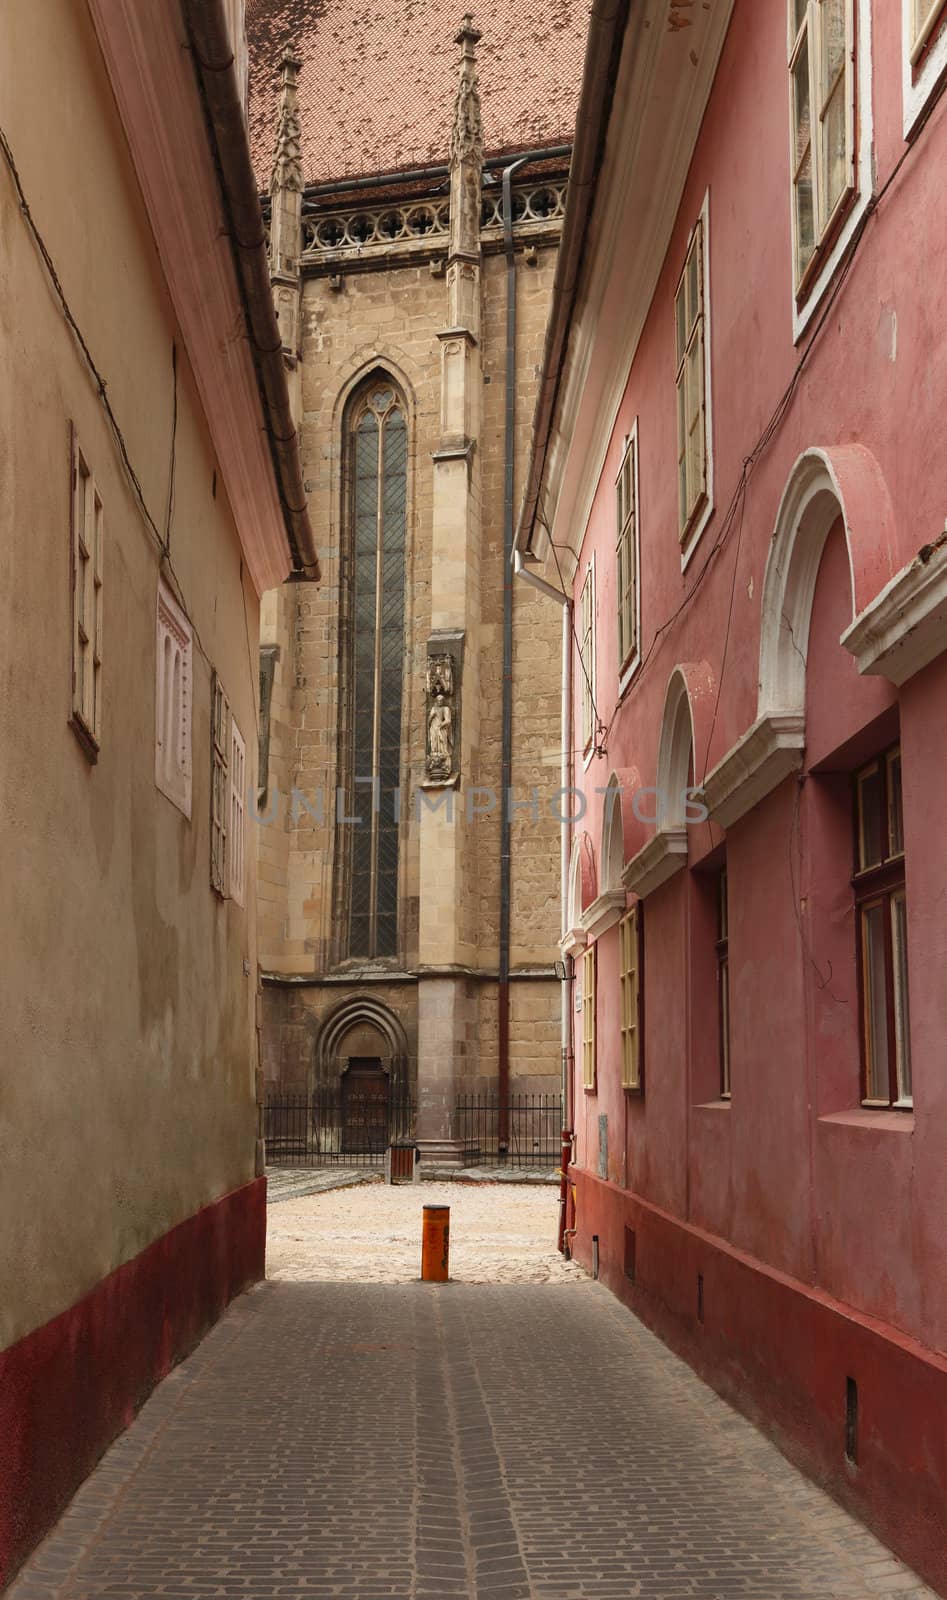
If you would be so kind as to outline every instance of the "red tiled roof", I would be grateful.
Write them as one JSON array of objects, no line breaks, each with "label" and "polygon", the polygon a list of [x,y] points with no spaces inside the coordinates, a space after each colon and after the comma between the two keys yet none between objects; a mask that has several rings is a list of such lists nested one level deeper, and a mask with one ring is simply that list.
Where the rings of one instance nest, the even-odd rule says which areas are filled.
[{"label": "red tiled roof", "polygon": [[[288,44],[297,48],[303,61],[299,87],[306,183],[446,162],[460,52],[454,41],[464,9],[462,0],[252,0],[246,0],[250,56],[250,130],[254,161],[261,188],[268,187],[275,137],[280,55]],[[518,0],[495,0],[492,9],[474,17],[484,36],[478,50],[484,136],[488,154],[572,141],[591,0],[549,0],[533,8]]]}]

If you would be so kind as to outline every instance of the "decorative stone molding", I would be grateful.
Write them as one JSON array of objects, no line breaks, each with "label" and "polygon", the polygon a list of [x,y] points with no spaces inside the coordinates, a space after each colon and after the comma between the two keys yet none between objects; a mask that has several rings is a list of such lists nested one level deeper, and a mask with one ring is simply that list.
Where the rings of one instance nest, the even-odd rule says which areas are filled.
[{"label": "decorative stone molding", "polygon": [[570,956],[575,959],[586,947],[589,941],[589,936],[584,929],[578,927],[569,929],[563,937],[559,944],[559,948],[563,957]]},{"label": "decorative stone molding", "polygon": [[454,118],[450,139],[450,163],[452,167],[463,161],[471,159],[482,162],[483,150],[483,133],[475,48],[483,35],[474,27],[472,15],[468,13],[464,17],[462,26],[455,40],[462,50],[460,81],[455,101]]},{"label": "decorative stone molding", "polygon": [[271,196],[280,190],[291,190],[301,194],[305,187],[302,168],[301,143],[301,128],[298,109],[298,75],[303,63],[297,53],[288,48],[281,59],[281,93],[277,123],[275,152],[270,184]]},{"label": "decorative stone molding", "polygon": [[901,569],[843,633],[841,642],[855,658],[860,673],[884,676],[899,687],[947,649],[947,531],[945,527],[945,533],[934,543],[923,548],[909,565]]},{"label": "decorative stone molding", "polygon": [[622,876],[625,888],[645,899],[687,866],[688,840],[686,828],[662,828],[657,831],[649,842],[625,865]]},{"label": "decorative stone molding", "polygon": [[[303,218],[303,254],[307,265],[370,254],[427,254],[449,237],[449,200],[442,198],[336,210]],[[565,181],[536,183],[514,189],[512,199],[514,235],[524,240],[547,234],[558,236],[565,210],[567,185]],[[502,198],[499,193],[483,195],[480,213],[480,239],[483,246],[502,243]]]},{"label": "decorative stone molding", "polygon": [[706,777],[703,787],[704,799],[712,819],[725,828],[730,827],[777,787],[788,776],[801,768],[805,741],[804,714],[767,714],[756,721]]},{"label": "decorative stone molding", "polygon": [[603,891],[582,915],[581,922],[582,930],[590,941],[596,939],[617,924],[624,912],[626,904],[626,894],[624,889]]}]

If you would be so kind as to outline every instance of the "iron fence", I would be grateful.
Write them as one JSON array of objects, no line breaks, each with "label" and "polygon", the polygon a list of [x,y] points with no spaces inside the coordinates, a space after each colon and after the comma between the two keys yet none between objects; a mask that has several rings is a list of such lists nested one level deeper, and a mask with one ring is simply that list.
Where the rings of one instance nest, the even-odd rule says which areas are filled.
[{"label": "iron fence", "polygon": [[265,1104],[263,1117],[267,1164],[274,1166],[383,1166],[389,1145],[414,1142],[416,1105],[409,1097],[391,1093],[348,1093],[336,1090],[316,1090],[308,1094],[270,1093]]},{"label": "iron fence", "polygon": [[515,1094],[502,1102],[489,1094],[462,1097],[457,1101],[455,1115],[455,1136],[463,1144],[465,1165],[505,1165],[518,1167],[557,1168],[561,1159],[562,1096],[547,1094]]}]

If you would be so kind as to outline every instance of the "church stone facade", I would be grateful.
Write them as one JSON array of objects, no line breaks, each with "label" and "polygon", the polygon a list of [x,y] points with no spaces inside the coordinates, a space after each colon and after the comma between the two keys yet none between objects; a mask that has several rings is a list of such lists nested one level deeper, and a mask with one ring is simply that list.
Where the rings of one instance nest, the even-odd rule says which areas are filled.
[{"label": "church stone facade", "polygon": [[[489,92],[481,109],[476,29],[468,16],[456,37],[451,90],[440,155],[393,177],[381,156],[376,170],[314,185],[305,167],[305,50],[284,39],[269,192],[271,269],[286,359],[296,397],[307,496],[319,547],[321,584],[287,584],[264,599],[258,896],[262,972],[262,1055],[268,1091],[341,1091],[361,1073],[416,1101],[422,1162],[456,1160],[454,1109],[459,1095],[560,1092],[560,988],[554,966],[560,929],[560,826],[554,814],[560,763],[560,607],[514,578],[507,548],[527,453],[563,211],[569,138],[532,135],[507,183],[511,238],[504,242],[503,171],[512,158],[489,145]],[[508,326],[510,287],[516,300],[513,341]]]}]

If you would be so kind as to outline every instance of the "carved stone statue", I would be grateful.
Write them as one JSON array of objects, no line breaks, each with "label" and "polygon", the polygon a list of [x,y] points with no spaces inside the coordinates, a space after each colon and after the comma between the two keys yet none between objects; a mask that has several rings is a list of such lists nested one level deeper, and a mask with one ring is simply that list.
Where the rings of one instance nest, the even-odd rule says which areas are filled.
[{"label": "carved stone statue", "polygon": [[427,732],[426,770],[429,778],[436,780],[447,780],[452,777],[454,768],[455,723],[453,702],[454,694],[454,670],[453,657],[448,653],[428,657],[426,676],[426,689],[429,702]]}]

